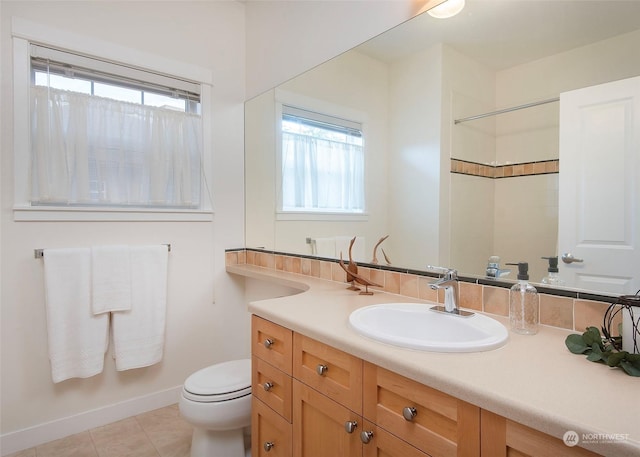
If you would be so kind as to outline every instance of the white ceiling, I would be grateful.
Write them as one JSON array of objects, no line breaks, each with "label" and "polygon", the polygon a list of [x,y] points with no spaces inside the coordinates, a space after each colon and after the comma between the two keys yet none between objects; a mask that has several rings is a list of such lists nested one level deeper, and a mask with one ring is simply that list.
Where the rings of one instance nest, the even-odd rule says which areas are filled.
[{"label": "white ceiling", "polygon": [[[378,59],[390,62],[440,42],[446,43],[461,52],[496,70],[507,68],[635,30],[640,29],[640,0],[466,0],[466,6],[459,15],[448,19],[436,19],[424,13],[359,46],[358,50]],[[640,59],[640,43],[638,54],[629,58]]]}]

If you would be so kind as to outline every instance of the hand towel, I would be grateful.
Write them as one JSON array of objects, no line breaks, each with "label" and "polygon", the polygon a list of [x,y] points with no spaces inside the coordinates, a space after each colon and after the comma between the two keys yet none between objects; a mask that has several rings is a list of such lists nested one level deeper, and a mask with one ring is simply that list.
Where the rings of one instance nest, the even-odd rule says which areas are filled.
[{"label": "hand towel", "polygon": [[93,314],[107,313],[113,311],[131,310],[131,275],[129,246],[115,246],[97,246],[91,248],[91,265],[92,297],[91,305]]},{"label": "hand towel", "polygon": [[116,368],[119,371],[153,365],[162,359],[163,353],[165,330],[168,250],[166,246],[159,245],[155,246],[130,246],[131,276],[131,309],[128,311],[112,312],[112,328]]},{"label": "hand towel", "polygon": [[315,255],[320,257],[331,258],[336,258],[336,247],[335,238],[331,237],[326,238],[316,238],[315,241],[316,250]]},{"label": "hand towel", "polygon": [[86,378],[102,372],[104,363],[104,355],[108,346],[108,334],[109,318],[108,314],[94,316],[91,311],[90,300],[90,250],[86,248],[74,248],[70,249],[44,249],[44,269],[47,325],[49,352],[53,382],[57,383],[70,378]]}]

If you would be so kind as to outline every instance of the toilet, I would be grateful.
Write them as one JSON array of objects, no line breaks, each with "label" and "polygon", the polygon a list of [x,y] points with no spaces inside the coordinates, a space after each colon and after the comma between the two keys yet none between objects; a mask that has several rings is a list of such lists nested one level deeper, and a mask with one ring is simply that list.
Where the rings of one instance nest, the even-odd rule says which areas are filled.
[{"label": "toilet", "polygon": [[184,419],[194,427],[191,449],[191,457],[245,457],[245,431],[249,428],[251,420],[251,359],[240,359],[216,364],[202,369],[189,376],[184,383],[179,403],[179,410]]}]

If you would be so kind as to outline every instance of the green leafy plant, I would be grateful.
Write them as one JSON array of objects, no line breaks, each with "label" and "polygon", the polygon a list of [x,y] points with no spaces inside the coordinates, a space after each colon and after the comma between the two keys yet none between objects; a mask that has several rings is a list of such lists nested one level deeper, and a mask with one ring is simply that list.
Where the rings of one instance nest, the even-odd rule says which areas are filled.
[{"label": "green leafy plant", "polygon": [[565,343],[570,352],[577,354],[587,354],[586,359],[594,362],[603,363],[611,367],[620,367],[628,374],[636,377],[640,377],[640,354],[632,354],[626,351],[619,351],[610,343],[603,339],[597,327],[588,327],[582,335],[574,334],[567,336]]}]

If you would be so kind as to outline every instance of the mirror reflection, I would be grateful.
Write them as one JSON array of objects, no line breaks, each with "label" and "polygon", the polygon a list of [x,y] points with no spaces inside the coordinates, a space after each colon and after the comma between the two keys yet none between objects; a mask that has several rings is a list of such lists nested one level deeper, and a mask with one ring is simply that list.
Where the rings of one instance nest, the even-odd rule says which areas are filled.
[{"label": "mirror reflection", "polygon": [[[548,276],[549,258],[571,252],[579,258],[581,239],[570,244],[561,235],[560,208],[580,219],[590,206],[593,220],[604,207],[591,198],[596,189],[564,185],[561,179],[584,179],[564,170],[565,163],[582,168],[581,162],[570,162],[561,149],[561,131],[572,122],[560,119],[565,94],[640,75],[640,1],[521,1],[467,1],[463,11],[451,19],[436,19],[425,13],[245,103],[246,246],[323,257],[346,257],[350,238],[357,236],[353,249],[354,260],[422,270],[428,265],[452,266],[467,275],[484,276],[489,273],[515,281],[517,270],[506,263],[527,261],[532,282],[542,282]],[[632,248],[639,238],[639,209],[625,203],[608,210],[607,217],[625,217],[625,233],[621,235],[598,228],[600,244],[625,245],[607,253],[609,263],[615,263],[618,251],[635,251],[620,260],[627,270],[640,270],[637,249]],[[557,275],[566,286],[603,292],[633,293],[639,279],[619,280],[584,282],[593,261],[568,263],[559,260]],[[330,132],[294,141],[305,145],[303,153],[286,153],[293,134],[283,132],[283,119],[293,112],[300,126],[320,125]],[[637,188],[625,186],[617,193],[609,188],[615,172],[635,163],[635,175],[625,175],[629,183],[639,180],[638,158],[624,156],[599,182],[603,193],[625,201],[624,193]],[[321,144],[346,158],[323,163],[317,157],[328,155]],[[356,151],[345,133],[363,139],[361,152]],[[559,188],[573,189],[560,196]]]}]

